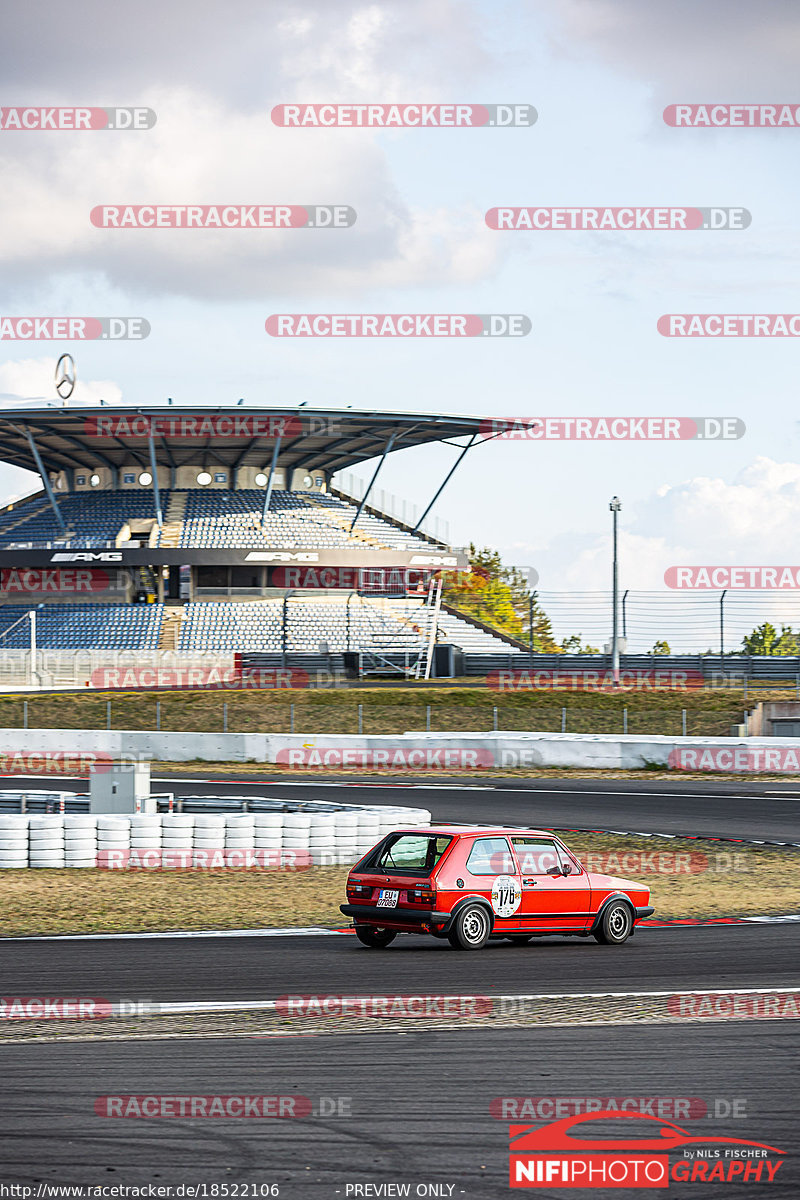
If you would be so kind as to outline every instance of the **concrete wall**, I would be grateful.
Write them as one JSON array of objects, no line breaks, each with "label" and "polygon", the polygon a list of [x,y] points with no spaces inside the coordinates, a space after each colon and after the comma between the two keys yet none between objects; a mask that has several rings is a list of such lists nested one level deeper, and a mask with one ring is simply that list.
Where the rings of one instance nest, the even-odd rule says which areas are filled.
[{"label": "concrete wall", "polygon": [[[653,765],[675,769],[800,774],[800,738],[685,738],[529,733],[432,734],[413,733],[391,737],[326,736],[82,730],[40,730],[0,729],[0,772],[22,774],[30,759],[55,755],[54,766],[60,757],[96,756],[103,761],[140,758],[164,761],[215,761],[280,763],[303,769],[346,767],[369,769],[400,768],[416,774],[444,768],[469,771],[520,766],[607,769],[636,769]],[[8,755],[19,757],[9,764]]]}]

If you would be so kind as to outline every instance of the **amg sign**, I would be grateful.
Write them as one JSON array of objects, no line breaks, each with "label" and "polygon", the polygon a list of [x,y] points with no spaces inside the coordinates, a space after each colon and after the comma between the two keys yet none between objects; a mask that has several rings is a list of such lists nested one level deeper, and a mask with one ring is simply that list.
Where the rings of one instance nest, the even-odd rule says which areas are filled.
[{"label": "amg sign", "polygon": [[58,552],[50,556],[50,561],[55,562],[123,562],[123,556],[121,552],[100,552],[84,551],[82,552]]}]

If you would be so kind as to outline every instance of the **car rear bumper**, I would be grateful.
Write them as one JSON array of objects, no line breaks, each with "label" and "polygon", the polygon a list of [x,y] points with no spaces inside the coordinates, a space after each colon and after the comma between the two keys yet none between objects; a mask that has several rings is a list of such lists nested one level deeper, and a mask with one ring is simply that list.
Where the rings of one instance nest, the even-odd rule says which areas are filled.
[{"label": "car rear bumper", "polygon": [[356,924],[363,923],[386,925],[407,925],[416,926],[421,925],[440,924],[449,920],[451,914],[434,910],[393,908],[393,909],[371,905],[357,905],[345,904],[340,906],[340,912],[353,919]]},{"label": "car rear bumper", "polygon": [[654,913],[654,907],[650,906],[643,906],[634,908],[635,919],[639,919],[647,917]]}]

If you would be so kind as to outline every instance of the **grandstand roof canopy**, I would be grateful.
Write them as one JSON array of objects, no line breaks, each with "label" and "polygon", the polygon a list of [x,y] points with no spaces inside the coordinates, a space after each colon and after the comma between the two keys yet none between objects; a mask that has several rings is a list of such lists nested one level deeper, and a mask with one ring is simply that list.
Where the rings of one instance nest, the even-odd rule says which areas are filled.
[{"label": "grandstand roof canopy", "polygon": [[476,416],[323,409],[239,405],[189,408],[181,405],[127,407],[117,405],[24,407],[0,409],[0,460],[33,471],[38,469],[29,437],[33,439],[46,469],[57,472],[67,469],[90,469],[99,463],[118,468],[132,463],[149,464],[151,436],[157,462],[172,467],[204,461],[229,467],[269,467],[279,435],[277,466],[297,469],[307,465],[329,475],[390,451],[463,437],[478,438],[486,419]]}]

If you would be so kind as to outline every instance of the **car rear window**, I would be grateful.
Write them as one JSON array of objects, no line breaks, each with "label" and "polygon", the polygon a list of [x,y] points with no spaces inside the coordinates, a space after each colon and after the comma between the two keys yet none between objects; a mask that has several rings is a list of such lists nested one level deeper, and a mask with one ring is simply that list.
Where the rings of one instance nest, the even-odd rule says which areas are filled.
[{"label": "car rear window", "polygon": [[392,835],[374,851],[370,858],[360,865],[360,870],[374,869],[389,874],[416,876],[426,876],[432,871],[453,839],[449,836],[428,836],[417,834],[396,833]]}]

